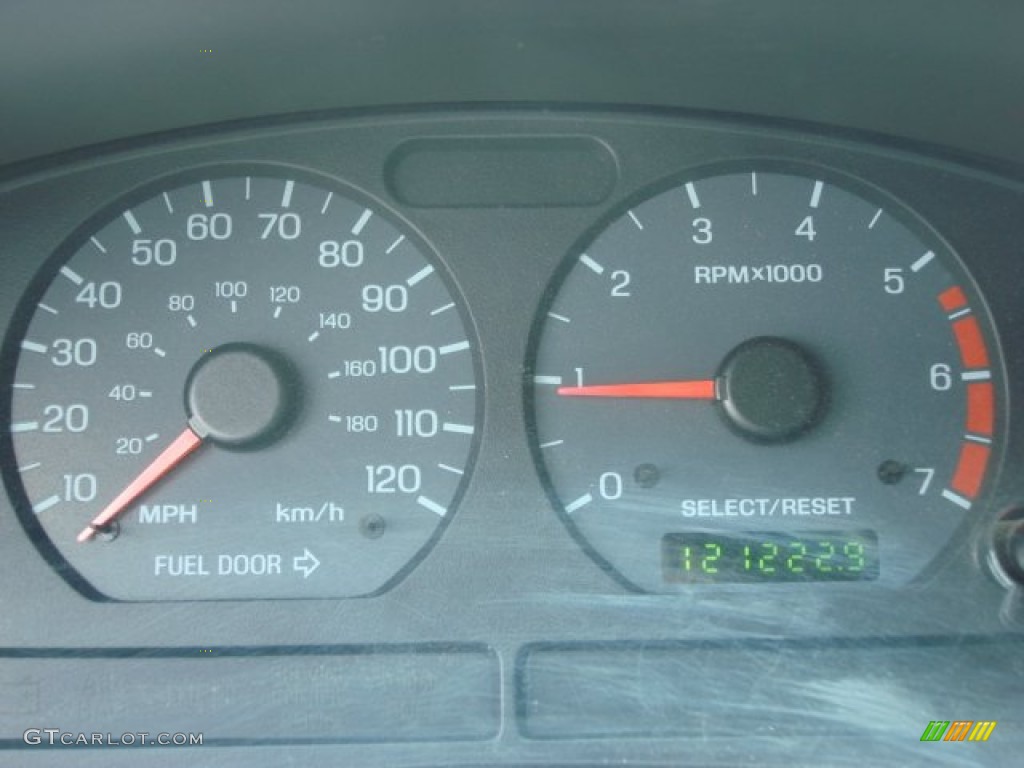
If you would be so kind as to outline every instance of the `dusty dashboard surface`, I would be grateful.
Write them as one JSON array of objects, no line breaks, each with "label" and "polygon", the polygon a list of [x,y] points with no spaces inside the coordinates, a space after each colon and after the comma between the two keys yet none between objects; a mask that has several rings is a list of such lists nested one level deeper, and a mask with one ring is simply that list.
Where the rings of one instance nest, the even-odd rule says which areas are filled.
[{"label": "dusty dashboard surface", "polygon": [[[740,122],[634,112],[508,109],[346,116],[163,141],[7,179],[0,208],[5,254],[2,444],[5,487],[2,745],[37,760],[23,732],[203,734],[204,761],[328,755],[351,762],[446,764],[643,760],[651,763],[787,761],[799,742],[838,765],[862,744],[900,762],[964,759],[922,739],[933,721],[971,721],[972,759],[991,765],[1020,749],[1022,543],[1019,415],[1012,395],[1024,372],[1018,339],[1022,187],[990,172],[872,143]],[[134,760],[110,748],[85,757]]]}]

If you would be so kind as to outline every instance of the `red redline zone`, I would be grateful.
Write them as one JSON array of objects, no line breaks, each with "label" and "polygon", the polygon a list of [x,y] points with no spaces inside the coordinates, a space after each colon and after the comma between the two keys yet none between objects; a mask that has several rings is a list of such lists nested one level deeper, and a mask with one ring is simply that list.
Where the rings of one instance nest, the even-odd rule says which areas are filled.
[{"label": "red redline zone", "polygon": [[[951,483],[952,490],[969,499],[974,499],[981,490],[991,455],[991,447],[982,443],[966,440],[961,443],[960,453]],[[991,382],[971,382],[966,387],[966,432],[977,437],[993,437],[995,423],[995,398],[994,387]],[[964,369],[987,369],[990,365],[990,358],[978,319],[974,315],[967,314],[952,321],[952,328]],[[955,285],[942,291],[938,296],[938,303],[947,314],[970,308],[963,288]]]},{"label": "red redline zone", "polygon": [[994,388],[991,382],[968,383],[967,390],[967,405],[966,428],[967,432],[984,437],[992,437],[994,430]]},{"label": "red redline zone", "polygon": [[960,286],[953,286],[939,294],[938,299],[941,306],[947,313],[955,311],[965,307],[968,305],[966,296]]},{"label": "red redline zone", "polygon": [[970,499],[975,498],[979,493],[986,471],[991,452],[988,446],[972,442],[963,442],[956,470],[951,485],[953,490]]},{"label": "red redline zone", "polygon": [[962,362],[965,368],[987,368],[990,363],[988,353],[977,318],[973,316],[966,316],[953,322],[953,329],[960,352]]}]

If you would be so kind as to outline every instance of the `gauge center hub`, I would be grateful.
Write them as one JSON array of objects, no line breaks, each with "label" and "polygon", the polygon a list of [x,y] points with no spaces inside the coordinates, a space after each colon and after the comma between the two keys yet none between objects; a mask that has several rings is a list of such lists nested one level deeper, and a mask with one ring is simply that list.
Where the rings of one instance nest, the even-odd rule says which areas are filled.
[{"label": "gauge center hub", "polygon": [[721,403],[727,422],[742,435],[757,442],[781,442],[794,439],[810,430],[821,418],[827,398],[828,388],[821,368],[805,349],[789,340],[773,337],[758,337],[747,341],[735,348],[724,360],[719,376],[721,381]]},{"label": "gauge center hub", "polygon": [[229,449],[250,450],[265,447],[282,436],[294,422],[301,401],[299,381],[292,367],[285,358],[269,349],[252,343],[229,343],[216,348],[203,356],[190,371],[185,385],[185,400],[191,426],[203,439]]}]

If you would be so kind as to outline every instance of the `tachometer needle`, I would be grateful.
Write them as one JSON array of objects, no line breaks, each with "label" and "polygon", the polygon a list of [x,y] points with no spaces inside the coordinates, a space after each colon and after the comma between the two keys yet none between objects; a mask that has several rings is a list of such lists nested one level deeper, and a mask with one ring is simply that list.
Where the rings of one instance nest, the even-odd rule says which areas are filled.
[{"label": "tachometer needle", "polygon": [[630,398],[717,400],[717,385],[714,379],[698,380],[670,381],[578,386],[562,386],[556,390],[558,395],[573,397]]},{"label": "tachometer needle", "polygon": [[120,493],[86,528],[81,531],[77,537],[77,542],[85,542],[114,520],[134,501],[170,472],[202,444],[202,438],[189,426],[137,476]]}]

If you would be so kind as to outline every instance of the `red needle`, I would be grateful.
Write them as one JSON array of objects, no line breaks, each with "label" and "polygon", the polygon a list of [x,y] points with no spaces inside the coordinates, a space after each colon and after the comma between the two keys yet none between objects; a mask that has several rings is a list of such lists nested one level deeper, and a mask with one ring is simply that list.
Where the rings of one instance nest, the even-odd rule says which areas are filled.
[{"label": "red needle", "polygon": [[122,491],[77,537],[77,542],[85,542],[94,536],[97,531],[103,528],[115,519],[134,501],[152,487],[202,444],[202,439],[189,426],[132,481]]},{"label": "red needle", "polygon": [[557,394],[562,396],[583,397],[627,398],[691,399],[698,400],[717,400],[716,383],[715,379],[700,380],[652,382],[644,382],[624,384],[594,385],[572,387],[562,386],[557,389]]}]

